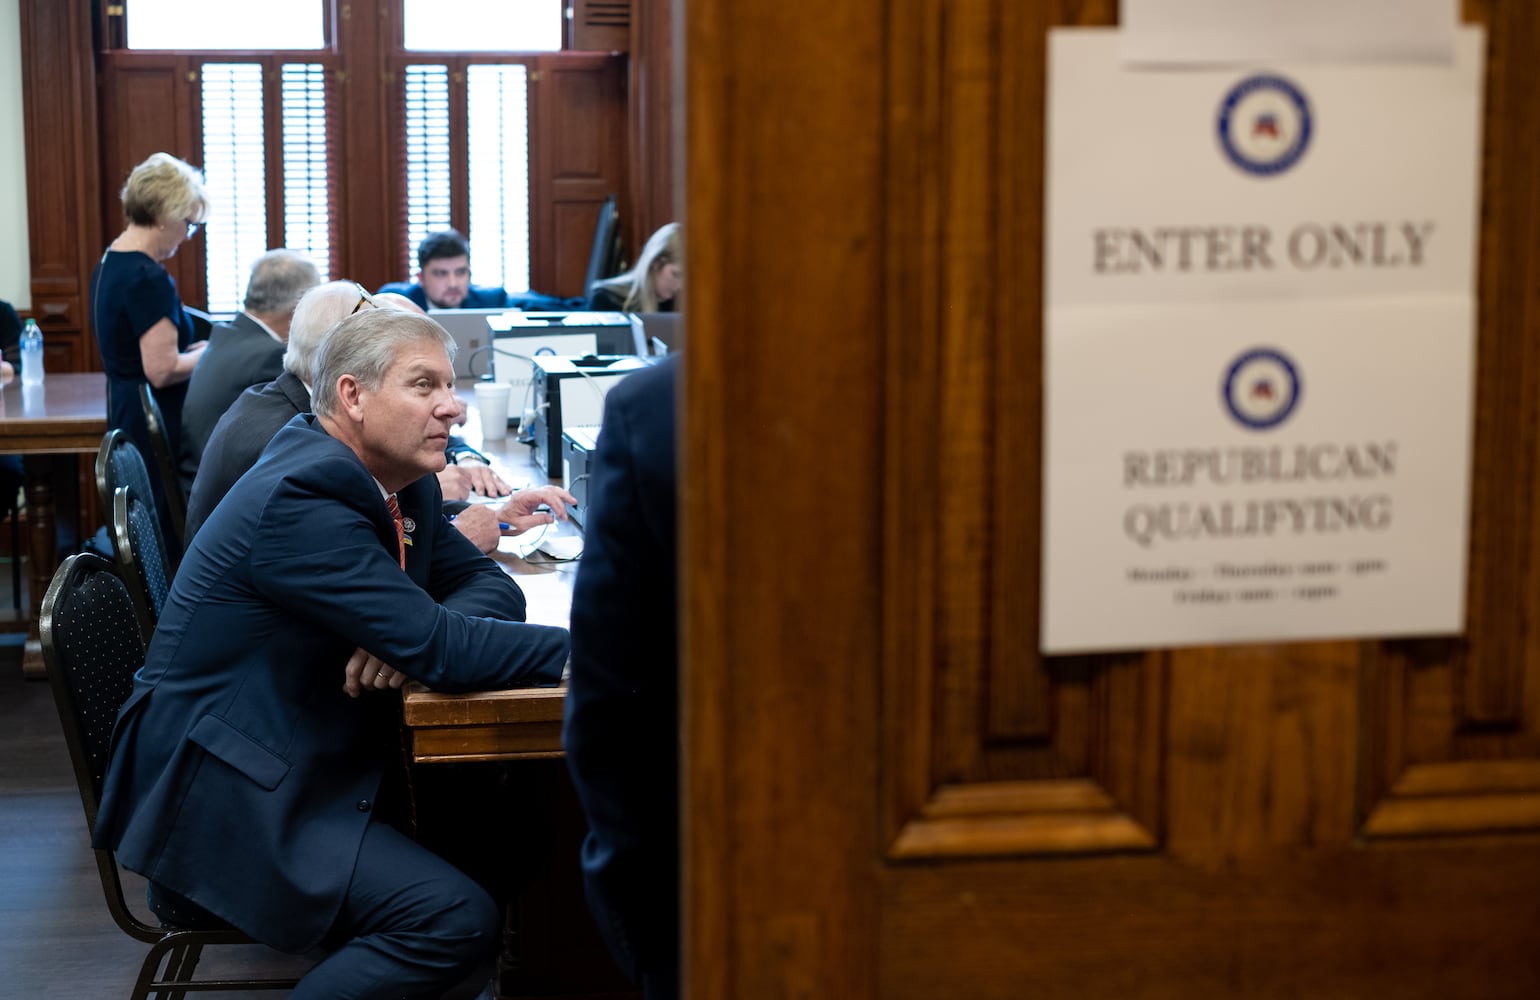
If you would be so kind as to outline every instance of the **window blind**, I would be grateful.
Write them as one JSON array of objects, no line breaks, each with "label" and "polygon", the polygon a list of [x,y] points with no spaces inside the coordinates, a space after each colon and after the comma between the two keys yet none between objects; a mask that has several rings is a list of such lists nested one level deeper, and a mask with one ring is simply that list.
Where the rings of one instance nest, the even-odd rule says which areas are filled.
[{"label": "window blind", "polygon": [[204,63],[201,74],[202,87],[203,168],[212,210],[204,232],[208,310],[218,315],[240,310],[250,265],[267,247],[266,165],[264,151],[262,69],[259,63]]},{"label": "window blind", "polygon": [[318,269],[323,281],[331,279],[331,233],[329,147],[327,139],[327,95],[325,70],[320,64],[297,63],[283,65],[281,72],[283,214],[283,245],[307,253]]},{"label": "window blind", "polygon": [[473,274],[478,284],[503,286],[513,293],[527,290],[530,285],[528,102],[526,66],[516,65],[473,65],[468,68],[467,83],[469,150],[469,222],[473,253]]},{"label": "window blind", "polygon": [[407,244],[404,274],[416,273],[415,247],[428,233],[451,227],[451,205],[449,114],[449,73],[445,65],[413,65],[407,67],[404,78],[407,217]]}]

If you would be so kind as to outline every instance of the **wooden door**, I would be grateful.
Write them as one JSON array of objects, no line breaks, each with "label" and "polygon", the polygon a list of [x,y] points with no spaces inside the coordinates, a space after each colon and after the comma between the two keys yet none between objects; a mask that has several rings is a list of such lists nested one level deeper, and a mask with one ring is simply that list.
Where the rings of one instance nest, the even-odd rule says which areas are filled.
[{"label": "wooden door", "polygon": [[1052,24],[1114,24],[1115,0],[733,0],[686,0],[684,26],[688,338],[683,473],[686,980],[689,998],[1356,997],[1533,997],[1540,994],[1540,545],[1537,529],[1540,342],[1539,12],[1525,0],[1467,0],[1463,18],[1489,26],[1468,629],[1464,638],[1225,647],[1047,659],[1038,654],[1045,34]]}]

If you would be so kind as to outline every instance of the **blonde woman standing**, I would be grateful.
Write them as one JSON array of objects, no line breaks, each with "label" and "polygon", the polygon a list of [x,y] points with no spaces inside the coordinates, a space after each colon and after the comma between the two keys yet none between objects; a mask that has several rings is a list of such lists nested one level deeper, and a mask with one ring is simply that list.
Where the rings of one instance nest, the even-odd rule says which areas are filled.
[{"label": "blonde woman standing", "polygon": [[[133,169],[121,192],[126,228],[108,247],[93,272],[90,289],[91,321],[108,381],[108,426],[125,430],[147,458],[154,454],[138,396],[138,384],[150,383],[163,413],[173,454],[179,446],[182,403],[187,385],[206,342],[194,340],[194,322],[184,310],[174,279],[163,265],[204,223],[210,209],[201,178],[192,166],[166,153],[156,153]],[[165,497],[157,497],[160,511],[166,511]]]}]

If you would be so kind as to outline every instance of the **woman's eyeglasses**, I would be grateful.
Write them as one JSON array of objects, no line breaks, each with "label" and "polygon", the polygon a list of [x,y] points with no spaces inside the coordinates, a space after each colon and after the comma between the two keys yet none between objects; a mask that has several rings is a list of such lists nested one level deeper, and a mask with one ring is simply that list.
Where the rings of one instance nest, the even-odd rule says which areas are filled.
[{"label": "woman's eyeglasses", "polygon": [[189,239],[195,236],[201,227],[202,223],[186,221],[186,237]]}]

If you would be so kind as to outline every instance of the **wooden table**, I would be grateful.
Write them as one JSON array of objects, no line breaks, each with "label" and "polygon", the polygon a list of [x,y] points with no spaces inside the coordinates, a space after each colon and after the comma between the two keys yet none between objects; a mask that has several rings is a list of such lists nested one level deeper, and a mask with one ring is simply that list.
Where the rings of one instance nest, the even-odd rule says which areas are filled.
[{"label": "wooden table", "polygon": [[[413,758],[420,762],[534,759],[562,757],[560,732],[566,686],[506,690],[463,695],[436,694],[412,684],[404,692],[404,718],[412,734]],[[515,539],[505,538],[493,558],[516,580],[527,597],[527,619],[533,623],[567,627],[577,563],[533,563],[517,557]],[[512,434],[501,442],[484,442],[473,401],[466,424],[458,433],[494,461],[494,467],[511,486],[544,485],[547,479],[533,461],[531,446],[518,444]],[[461,397],[470,400],[469,381],[461,386]],[[576,533],[570,523],[559,526],[564,533]]]},{"label": "wooden table", "polygon": [[41,386],[24,387],[14,378],[0,389],[0,453],[24,455],[28,525],[29,593],[28,639],[23,662],[24,672],[30,677],[44,676],[38,633],[38,618],[44,594],[58,563],[55,523],[54,479],[63,474],[57,456],[96,453],[106,432],[106,377],[100,373],[49,373]]}]

